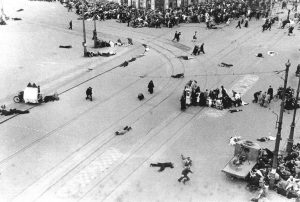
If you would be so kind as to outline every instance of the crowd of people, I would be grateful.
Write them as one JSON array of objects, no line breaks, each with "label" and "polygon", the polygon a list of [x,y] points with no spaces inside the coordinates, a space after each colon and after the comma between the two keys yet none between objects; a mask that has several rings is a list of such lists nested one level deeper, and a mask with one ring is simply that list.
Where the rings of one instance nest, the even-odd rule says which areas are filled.
[{"label": "crowd of people", "polygon": [[153,10],[149,8],[136,8],[132,6],[121,5],[111,2],[106,3],[98,2],[94,4],[79,0],[70,0],[66,2],[66,6],[71,12],[74,8],[77,15],[82,15],[83,10],[85,18],[95,18],[101,20],[112,19],[116,19],[120,22],[124,23],[128,23],[128,26],[137,27],[155,27],[157,28],[163,25],[170,28],[180,23],[197,22],[205,22],[208,28],[212,28],[214,24],[225,23],[233,19],[237,19],[241,18],[247,22],[245,26],[248,26],[248,20],[255,16],[258,20],[261,17],[268,17],[270,5],[270,1],[265,0],[263,1],[256,0],[252,1],[241,1],[243,0],[233,1],[224,0],[220,1],[207,1],[192,5],[163,9],[159,9]]},{"label": "crowd of people", "polygon": [[[300,158],[299,154],[300,150],[300,143],[294,145],[291,153],[286,156],[279,155],[278,160],[278,166],[276,170],[275,177],[275,190],[280,194],[289,198],[298,198],[300,195]],[[251,190],[255,190],[260,189],[259,196],[253,199],[253,200],[261,198],[265,196],[270,183],[273,157],[273,153],[267,149],[263,149],[257,163],[251,171],[249,176],[247,178],[248,185],[247,187]]]},{"label": "crowd of people", "polygon": [[[261,106],[266,107],[268,107],[272,100],[275,98],[275,100],[282,99],[283,97],[284,90],[283,87],[279,87],[275,96],[273,90],[273,89],[270,85],[268,89],[266,92],[258,91],[253,94],[254,98],[253,103],[257,103]],[[295,90],[293,88],[289,87],[287,87],[285,94],[285,99],[284,108],[287,110],[291,110],[295,109],[295,107],[299,108],[300,107],[298,103],[295,102],[296,100],[294,93]]]},{"label": "crowd of people", "polygon": [[188,106],[206,106],[211,107],[222,110],[223,109],[228,109],[234,106],[234,107],[238,107],[243,105],[247,105],[247,103],[243,102],[241,98],[241,94],[232,90],[232,96],[230,96],[224,86],[221,86],[221,90],[218,88],[208,91],[208,89],[204,90],[206,91],[201,92],[200,88],[201,87],[197,85],[197,81],[193,80],[190,80],[186,85],[180,100],[181,106],[181,110],[185,110]]}]

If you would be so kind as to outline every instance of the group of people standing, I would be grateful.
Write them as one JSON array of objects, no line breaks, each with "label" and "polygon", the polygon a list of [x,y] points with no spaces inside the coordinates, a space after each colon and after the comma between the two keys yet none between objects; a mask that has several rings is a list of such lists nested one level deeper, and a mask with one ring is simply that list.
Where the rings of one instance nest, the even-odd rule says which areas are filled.
[{"label": "group of people standing", "polygon": [[263,93],[262,91],[258,91],[254,93],[254,98],[253,103],[257,103],[264,107],[268,107],[270,103],[273,98],[273,89],[271,85],[270,85],[266,93],[266,91]]},{"label": "group of people standing", "polygon": [[207,89],[203,92],[200,91],[200,87],[197,85],[197,81],[193,80],[190,80],[186,85],[180,100],[181,106],[181,110],[185,110],[187,107],[192,105],[195,106],[204,106],[213,107],[221,110],[230,108],[233,106],[237,107],[247,103],[242,102],[240,93],[238,93],[234,91],[232,91],[232,97],[228,94],[226,89],[222,86],[221,85],[221,90],[218,88],[208,91],[208,89]]}]

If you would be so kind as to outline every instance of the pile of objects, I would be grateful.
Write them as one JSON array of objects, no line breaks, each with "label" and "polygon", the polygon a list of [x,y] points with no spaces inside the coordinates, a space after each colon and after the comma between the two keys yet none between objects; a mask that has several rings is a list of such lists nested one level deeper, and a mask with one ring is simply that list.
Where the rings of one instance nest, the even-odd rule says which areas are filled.
[{"label": "pile of objects", "polygon": [[[298,103],[296,103],[295,91],[293,88],[289,87],[286,90],[285,95],[285,99],[286,99],[284,107],[287,110],[291,110],[295,109],[295,107],[299,108],[300,106]],[[279,87],[277,91],[277,95],[276,96],[280,99],[284,98],[283,97],[283,91],[284,91],[283,87]]]}]

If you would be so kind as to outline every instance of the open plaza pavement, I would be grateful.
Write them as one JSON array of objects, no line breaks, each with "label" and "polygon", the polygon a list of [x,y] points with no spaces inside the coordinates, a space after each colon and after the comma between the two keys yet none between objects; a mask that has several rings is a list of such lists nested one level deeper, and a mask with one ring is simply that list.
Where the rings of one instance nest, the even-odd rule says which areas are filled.
[{"label": "open plaza pavement", "polygon": [[[277,130],[275,126],[280,107],[280,102],[272,102],[267,109],[252,102],[254,92],[261,90],[266,92],[270,84],[277,91],[278,86],[283,86],[284,72],[276,74],[276,70],[284,70],[286,61],[290,60],[291,65],[289,73],[288,85],[296,89],[298,80],[295,74],[296,68],[300,61],[300,34],[296,27],[293,36],[288,36],[287,29],[276,29],[277,21],[270,31],[261,32],[263,21],[252,19],[248,28],[235,29],[237,22],[233,21],[229,26],[219,25],[219,29],[206,29],[205,23],[188,23],[170,28],[133,28],[113,20],[97,21],[98,39],[115,41],[120,38],[124,42],[129,37],[133,39],[133,46],[98,49],[93,48],[92,33],[94,21],[86,21],[87,45],[88,51],[104,51],[115,50],[117,54],[111,57],[83,57],[83,42],[82,22],[74,12],[70,12],[58,2],[45,2],[18,0],[3,0],[4,12],[10,17],[20,17],[21,21],[8,20],[6,26],[0,26],[0,105],[5,104],[8,108],[29,109],[29,114],[0,117],[0,201],[41,202],[97,201],[140,202],[241,202],[248,201],[258,193],[246,190],[246,182],[229,177],[221,171],[233,156],[234,147],[229,145],[229,137],[236,136],[258,143],[263,148],[274,149],[275,141],[261,142],[255,140],[261,137],[276,136]],[[222,84],[227,90],[241,90],[242,100],[250,104],[240,107],[242,111],[235,113],[206,107],[192,106],[185,111],[180,111],[180,100],[185,84],[190,80],[196,80],[202,90],[220,88]],[[13,103],[13,97],[30,82],[40,85],[42,94],[47,95],[58,92],[60,100],[38,105],[19,104]],[[188,156],[193,160],[191,180],[185,184],[177,182],[182,170],[181,154]],[[293,113],[285,111],[284,116],[280,149],[285,150]],[[190,60],[182,60],[176,57],[190,55],[195,44],[205,43],[205,53]],[[162,172],[148,165],[157,162],[173,162],[174,168],[167,168]],[[147,44],[151,49],[144,55],[124,68],[118,65],[145,52],[142,44]],[[271,191],[265,201],[292,201]],[[296,115],[295,142],[300,142],[299,115]],[[93,88],[93,102],[85,100],[85,91],[89,86]],[[131,126],[132,130],[121,137],[114,134],[125,126]],[[147,85],[151,79],[154,83],[154,94],[148,94]],[[175,31],[182,32],[180,42],[172,42]],[[180,79],[171,78],[171,74],[184,73],[185,77]],[[222,62],[233,64],[231,68],[217,66]],[[140,102],[137,98],[138,93],[143,93],[146,98]],[[197,42],[192,42],[192,36],[196,30],[198,34]],[[59,45],[71,45],[72,49],[60,49]],[[267,55],[268,50],[278,52],[275,56]],[[68,29],[69,20],[73,20],[73,30]],[[263,53],[263,58],[256,57],[256,53]],[[286,17],[287,11],[280,15]],[[15,12],[22,8],[23,12]]]}]

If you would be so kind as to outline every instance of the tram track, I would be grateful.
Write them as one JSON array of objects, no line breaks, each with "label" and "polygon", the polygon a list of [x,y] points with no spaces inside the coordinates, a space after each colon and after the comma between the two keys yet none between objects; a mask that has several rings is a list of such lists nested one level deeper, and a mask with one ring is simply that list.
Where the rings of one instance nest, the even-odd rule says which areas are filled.
[{"label": "tram track", "polygon": [[[197,113],[199,113],[204,109],[202,109]],[[175,91],[176,89],[179,85],[179,83],[177,87],[176,85]],[[177,116],[180,116],[181,112],[180,114]],[[171,97],[172,92],[170,95]],[[168,51],[172,52],[169,50],[168,50]],[[180,85],[182,83],[181,81]],[[130,115],[130,114],[131,113],[127,114]],[[193,119],[192,117],[191,121]],[[165,99],[167,99],[166,97]],[[148,113],[147,111],[146,113]],[[169,80],[170,82],[170,79]],[[151,99],[152,99],[152,98],[151,97]],[[158,105],[159,105],[159,104],[158,103]],[[193,115],[193,117],[194,117],[194,116]]]},{"label": "tram track", "polygon": [[[124,179],[119,183],[118,184],[108,195],[108,196],[104,198],[106,198],[112,193],[132,175],[136,170],[140,168],[143,164],[144,163],[150,159],[155,153],[152,153],[150,157],[149,155],[140,165],[141,166],[139,166],[126,176],[126,178]],[[188,123],[193,120],[196,116],[204,110],[204,108],[203,108],[197,112],[187,123]],[[161,147],[167,142],[171,140],[172,139],[172,135],[169,139],[160,146]],[[122,163],[118,165],[119,166],[114,169],[120,168],[122,165]],[[279,41],[278,39],[275,43],[270,43],[273,45],[277,43],[276,42],[280,42]],[[102,180],[100,181],[95,186],[95,187],[100,184]],[[175,133],[179,133],[181,131],[179,130]],[[117,170],[113,170],[113,171],[110,172],[112,173],[116,171]],[[179,113],[179,115],[175,117],[177,118],[177,117],[181,115]],[[124,160],[123,163],[124,164],[126,160]],[[109,176],[104,177],[106,178]],[[80,198],[82,199],[85,197]],[[277,34],[273,35],[276,36],[276,35]],[[87,192],[86,196],[88,194]],[[130,157],[126,158],[127,159]],[[132,155],[134,155],[133,153]]]},{"label": "tram track", "polygon": [[[141,105],[128,113],[128,114],[120,119],[119,119],[103,131],[100,132],[95,138],[101,135],[106,130],[122,120],[123,119],[124,119],[128,116],[132,114],[133,112],[137,110],[141,107],[146,104],[160,94],[156,94],[158,95],[153,96],[150,98],[145,102]],[[171,78],[169,78],[167,84],[162,88],[165,89],[170,82],[171,80]],[[82,146],[83,147],[85,146],[92,141],[93,141],[94,138],[92,139]],[[160,103],[167,99],[173,93],[169,93],[171,94],[167,96],[167,97],[160,102]],[[105,144],[112,140],[112,139],[116,137],[113,136],[112,138],[108,139],[109,140],[105,142]],[[63,162],[64,161],[60,162],[54,167],[56,167],[62,164]],[[71,155],[64,159],[65,160],[67,160],[70,156],[74,154],[73,152]],[[170,58],[166,57],[167,59],[171,64],[170,59]],[[156,106],[160,105],[159,104],[152,107],[153,110]],[[174,85],[172,84],[168,87],[174,87]],[[80,148],[76,150],[77,152],[82,148]],[[180,83],[176,86],[178,86],[183,82],[179,82]],[[98,148],[101,148],[101,146],[98,145]],[[175,83],[179,83],[177,82],[179,81],[175,81]],[[146,114],[149,112],[147,111],[145,114]],[[144,115],[143,113],[142,117]],[[93,154],[92,152],[91,156]],[[51,171],[53,169],[52,167]],[[143,79],[138,79],[141,80]],[[139,119],[141,118],[140,116]],[[155,51],[155,48],[154,49]],[[172,65],[171,66],[172,68]],[[176,90],[176,87],[175,88]]]},{"label": "tram track", "polygon": [[[197,115],[196,113],[195,117]],[[201,111],[202,111],[202,110],[201,109]]]}]

